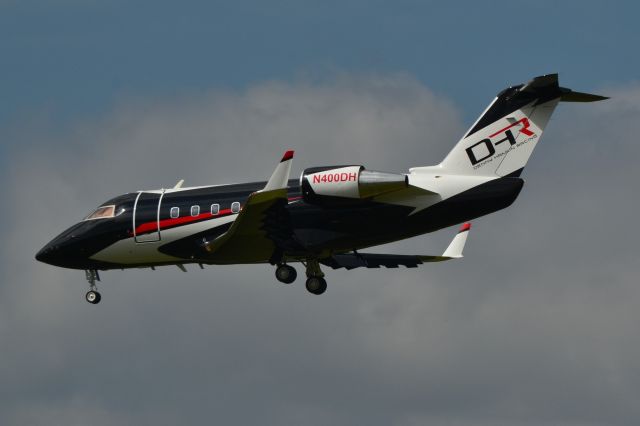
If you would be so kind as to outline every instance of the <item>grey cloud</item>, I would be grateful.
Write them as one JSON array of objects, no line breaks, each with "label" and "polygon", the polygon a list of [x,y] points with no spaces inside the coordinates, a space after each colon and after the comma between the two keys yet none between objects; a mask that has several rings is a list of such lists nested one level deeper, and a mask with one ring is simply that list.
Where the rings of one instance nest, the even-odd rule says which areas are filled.
[{"label": "grey cloud", "polygon": [[[91,307],[83,301],[83,274],[38,264],[32,258],[39,246],[106,198],[126,191],[172,185],[180,177],[195,185],[267,178],[283,149],[295,148],[297,169],[322,164],[361,163],[373,169],[397,171],[438,162],[465,130],[455,106],[407,75],[369,76],[346,75],[325,83],[268,82],[239,93],[218,91],[162,101],[126,101],[102,118],[71,125],[51,138],[24,129],[22,147],[5,173],[10,203],[2,255],[0,330],[3,352],[0,368],[0,422],[4,424],[167,424],[204,422],[282,424],[426,424],[474,425],[497,424],[635,424],[640,387],[640,355],[637,275],[634,267],[638,252],[633,219],[639,203],[633,192],[640,177],[633,159],[638,153],[640,89],[634,87],[611,90],[613,100],[597,105],[567,105],[557,113],[524,175],[528,182],[519,200],[509,209],[476,221],[463,261],[411,270],[329,271],[329,291],[321,297],[308,296],[300,282],[288,287],[276,283],[270,266],[216,267],[184,273],[174,268],[103,273],[103,304]],[[455,231],[447,230],[380,249],[437,254]]]}]

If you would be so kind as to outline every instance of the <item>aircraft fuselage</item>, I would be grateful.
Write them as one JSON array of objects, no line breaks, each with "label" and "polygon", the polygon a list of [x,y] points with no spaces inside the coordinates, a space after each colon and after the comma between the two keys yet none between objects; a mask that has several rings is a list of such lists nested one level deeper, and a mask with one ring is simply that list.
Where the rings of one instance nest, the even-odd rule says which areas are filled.
[{"label": "aircraft fuselage", "polygon": [[[224,252],[209,254],[203,248],[203,239],[211,240],[227,231],[244,205],[249,195],[265,186],[265,182],[250,183],[168,190],[144,191],[122,195],[102,204],[115,206],[115,216],[109,220],[84,220],[72,226],[50,242],[37,255],[38,260],[65,268],[106,270],[180,263],[224,264],[239,263],[266,263],[273,259],[253,257],[249,246],[245,258],[227,258]],[[413,214],[414,207],[369,201],[358,201],[332,206],[321,206],[307,203],[303,200],[299,180],[290,180],[287,190],[288,202],[285,207],[285,214],[275,219],[286,230],[279,237],[287,259],[303,259],[310,256],[323,257],[386,243],[438,230],[505,208],[515,200],[523,184],[523,180],[517,177],[504,177],[487,182]]]}]

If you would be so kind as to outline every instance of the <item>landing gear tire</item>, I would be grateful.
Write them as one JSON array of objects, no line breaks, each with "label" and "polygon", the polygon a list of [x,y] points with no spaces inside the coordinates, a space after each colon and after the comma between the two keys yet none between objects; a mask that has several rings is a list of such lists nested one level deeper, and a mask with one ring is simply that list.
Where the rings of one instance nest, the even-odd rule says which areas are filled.
[{"label": "landing gear tire", "polygon": [[287,284],[291,284],[296,280],[297,276],[297,271],[292,267],[288,265],[279,265],[276,269],[275,273],[277,280],[283,283]]},{"label": "landing gear tire", "polygon": [[327,284],[325,279],[321,277],[314,276],[307,278],[306,285],[306,289],[311,293],[317,295],[323,294],[327,288]]},{"label": "landing gear tire", "polygon": [[94,304],[98,304],[101,300],[101,296],[99,292],[92,290],[91,290],[86,293],[85,298],[88,303]]}]

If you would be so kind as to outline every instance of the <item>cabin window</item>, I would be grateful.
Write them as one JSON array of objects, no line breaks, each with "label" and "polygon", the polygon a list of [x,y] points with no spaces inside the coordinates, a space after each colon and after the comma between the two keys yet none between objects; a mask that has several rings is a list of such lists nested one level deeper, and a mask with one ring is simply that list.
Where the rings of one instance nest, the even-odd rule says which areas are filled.
[{"label": "cabin window", "polygon": [[211,215],[218,215],[220,211],[220,205],[216,203],[211,205]]},{"label": "cabin window", "polygon": [[240,203],[238,202],[233,202],[231,205],[231,212],[234,213],[238,213],[240,210]]},{"label": "cabin window", "polygon": [[200,212],[200,206],[198,205],[193,205],[195,206],[191,206],[191,216],[198,216]]},{"label": "cabin window", "polygon": [[174,219],[179,217],[179,207],[172,207],[170,210],[170,217]]},{"label": "cabin window", "polygon": [[89,215],[84,220],[89,220],[107,218],[113,218],[115,215],[115,205],[109,205],[107,206],[103,206],[99,207]]}]

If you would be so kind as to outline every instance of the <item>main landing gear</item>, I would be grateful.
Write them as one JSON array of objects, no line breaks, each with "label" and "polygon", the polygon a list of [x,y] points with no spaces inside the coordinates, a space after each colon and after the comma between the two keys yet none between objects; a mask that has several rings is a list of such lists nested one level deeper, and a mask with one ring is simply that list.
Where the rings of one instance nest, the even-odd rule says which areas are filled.
[{"label": "main landing gear", "polygon": [[[327,283],[324,278],[324,274],[321,270],[318,260],[308,260],[306,263],[302,262],[306,267],[306,274],[307,278],[306,283],[306,289],[311,293],[317,295],[323,294],[327,288]],[[287,284],[293,283],[297,277],[297,273],[294,268],[286,264],[281,264],[277,266],[275,273],[277,279],[281,282]]]},{"label": "main landing gear", "polygon": [[97,289],[96,281],[100,281],[100,277],[97,270],[85,270],[86,278],[90,286],[90,290],[86,293],[85,297],[86,301],[92,304],[98,304],[101,299],[101,295]]},{"label": "main landing gear", "polygon": [[318,260],[312,259],[307,261],[306,266],[306,273],[307,277],[306,284],[306,289],[311,293],[317,295],[323,294],[327,288],[327,283],[324,278],[324,274],[321,270]]},{"label": "main landing gear", "polygon": [[320,295],[324,293],[327,288],[327,284],[326,280],[322,277],[318,276],[312,276],[306,279],[306,289],[311,293],[316,295]]},{"label": "main landing gear", "polygon": [[275,274],[277,279],[281,282],[287,284],[291,284],[296,280],[297,276],[297,271],[293,267],[286,264],[280,264],[276,269]]}]

